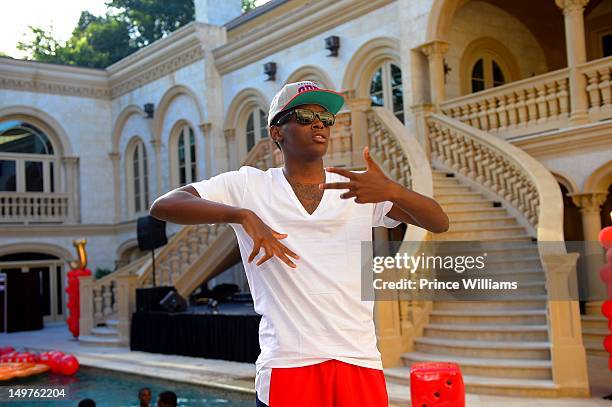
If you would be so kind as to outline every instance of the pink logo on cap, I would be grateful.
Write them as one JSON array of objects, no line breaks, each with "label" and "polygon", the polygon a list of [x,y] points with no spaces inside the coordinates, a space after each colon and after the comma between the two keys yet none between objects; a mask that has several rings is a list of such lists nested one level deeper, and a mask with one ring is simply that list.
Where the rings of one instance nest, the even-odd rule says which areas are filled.
[{"label": "pink logo on cap", "polygon": [[313,84],[305,84],[307,85],[300,86],[297,91],[298,91],[298,94],[307,91],[318,89],[321,89]]}]

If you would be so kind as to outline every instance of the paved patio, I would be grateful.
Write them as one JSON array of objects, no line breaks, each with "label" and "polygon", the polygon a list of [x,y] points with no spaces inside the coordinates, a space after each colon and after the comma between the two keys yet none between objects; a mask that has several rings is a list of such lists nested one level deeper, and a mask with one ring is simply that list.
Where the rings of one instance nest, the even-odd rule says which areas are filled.
[{"label": "paved patio", "polygon": [[[255,364],[233,362],[172,355],[165,355],[133,351],[126,348],[81,346],[70,334],[65,323],[47,324],[44,330],[6,334],[0,334],[0,346],[11,346],[35,351],[58,350],[76,355],[82,365],[131,373],[137,373],[141,375],[247,393],[254,395]],[[589,357],[589,375],[592,397],[588,399],[533,399],[514,397],[504,397],[467,394],[467,407],[516,407],[529,405],[529,407],[567,407],[612,406],[612,401],[603,400],[601,396],[612,393],[612,372],[607,371],[607,361],[605,357]],[[409,399],[408,389],[404,386],[388,384],[390,398],[399,402],[396,406],[406,406]]]}]

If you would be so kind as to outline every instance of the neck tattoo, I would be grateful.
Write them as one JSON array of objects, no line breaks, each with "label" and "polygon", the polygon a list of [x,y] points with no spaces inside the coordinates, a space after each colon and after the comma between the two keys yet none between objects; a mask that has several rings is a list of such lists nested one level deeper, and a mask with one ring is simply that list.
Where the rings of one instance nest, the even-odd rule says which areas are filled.
[{"label": "neck tattoo", "polygon": [[312,214],[318,206],[323,196],[324,191],[318,188],[319,183],[312,183],[290,182],[291,185],[296,195],[308,213]]}]

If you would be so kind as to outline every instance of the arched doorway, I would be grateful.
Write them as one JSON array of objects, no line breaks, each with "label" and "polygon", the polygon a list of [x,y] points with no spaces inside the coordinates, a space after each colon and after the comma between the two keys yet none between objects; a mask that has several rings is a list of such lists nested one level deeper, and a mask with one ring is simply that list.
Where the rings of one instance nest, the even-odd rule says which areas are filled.
[{"label": "arched doorway", "polygon": [[24,251],[15,253],[0,255],[0,272],[6,276],[7,285],[6,292],[7,301],[6,307],[9,331],[40,329],[37,322],[40,316],[40,323],[45,323],[64,320],[66,311],[65,296],[65,282],[64,261],[55,255],[33,251],[29,252]]}]

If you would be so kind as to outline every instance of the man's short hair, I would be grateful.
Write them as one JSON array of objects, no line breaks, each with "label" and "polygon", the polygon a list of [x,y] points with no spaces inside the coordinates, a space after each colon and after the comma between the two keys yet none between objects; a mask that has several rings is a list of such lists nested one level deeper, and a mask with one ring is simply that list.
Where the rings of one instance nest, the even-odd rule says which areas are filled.
[{"label": "man's short hair", "polygon": [[87,398],[82,400],[78,403],[78,407],[95,407],[96,405],[94,400]]},{"label": "man's short hair", "polygon": [[143,395],[143,393],[149,391],[147,392],[151,393],[151,389],[148,387],[144,387],[140,389],[139,388],[138,395],[139,397]]},{"label": "man's short hair", "polygon": [[159,401],[163,403],[164,406],[168,406],[175,407],[177,406],[177,395],[172,391],[165,391],[159,394]]}]

